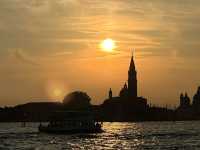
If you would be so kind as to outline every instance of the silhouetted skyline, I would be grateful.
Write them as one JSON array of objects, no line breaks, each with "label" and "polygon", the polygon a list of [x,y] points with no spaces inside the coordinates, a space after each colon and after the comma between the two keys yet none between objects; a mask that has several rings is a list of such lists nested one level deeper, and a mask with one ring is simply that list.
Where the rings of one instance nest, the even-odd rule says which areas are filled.
[{"label": "silhouetted skyline", "polygon": [[[14,0],[0,0],[0,12],[1,16],[0,29],[0,106],[21,104],[32,101],[62,101],[63,97],[68,93],[75,90],[86,91],[91,96],[93,104],[101,104],[108,94],[107,92],[112,84],[113,95],[117,95],[121,87],[127,79],[127,72],[131,49],[135,47],[135,63],[137,67],[138,83],[138,95],[144,95],[151,103],[164,106],[167,105],[172,107],[179,104],[177,100],[181,92],[187,92],[190,97],[192,96],[200,84],[199,79],[200,74],[199,69],[200,63],[199,56],[200,54],[199,47],[200,32],[199,27],[199,1],[195,0],[168,1],[164,0],[157,1],[141,0],[132,1],[128,0],[119,1],[117,0],[99,0],[95,1],[89,0],[66,0],[58,1],[44,0],[40,1]],[[115,43],[112,50],[102,50],[101,43],[107,39],[112,39]],[[109,44],[103,48],[113,47]]]},{"label": "silhouetted skyline", "polygon": [[167,107],[161,107],[153,105],[145,98],[141,96],[138,96],[137,79],[137,70],[134,62],[134,58],[133,54],[132,54],[128,71],[128,80],[124,84],[120,90],[118,95],[113,95],[112,87],[108,90],[108,95],[105,99],[101,105],[95,105],[91,104],[91,98],[86,92],[82,91],[76,91],[69,93],[64,97],[62,102],[37,102],[39,103],[32,102],[12,107],[8,107],[0,108],[0,122],[22,121],[24,122],[29,121],[56,121],[52,117],[58,119],[65,119],[65,113],[70,111],[75,112],[85,112],[89,113],[94,116],[94,120],[99,121],[104,121],[111,122],[115,121],[119,122],[146,121],[168,121],[191,120],[200,120],[199,113],[200,115],[200,87],[198,87],[197,91],[193,97],[192,103],[186,91],[186,94],[180,93],[179,107],[172,109]]}]

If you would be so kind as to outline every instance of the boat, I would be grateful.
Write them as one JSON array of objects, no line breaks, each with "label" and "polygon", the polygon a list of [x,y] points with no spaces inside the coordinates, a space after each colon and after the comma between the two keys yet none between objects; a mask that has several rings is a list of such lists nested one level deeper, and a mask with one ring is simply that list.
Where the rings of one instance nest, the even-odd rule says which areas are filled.
[{"label": "boat", "polygon": [[81,112],[58,112],[60,113],[55,113],[50,121],[46,125],[40,124],[38,128],[40,132],[49,133],[64,134],[83,133],[99,133],[103,132],[102,127],[103,123],[101,122],[96,121],[91,113]]}]

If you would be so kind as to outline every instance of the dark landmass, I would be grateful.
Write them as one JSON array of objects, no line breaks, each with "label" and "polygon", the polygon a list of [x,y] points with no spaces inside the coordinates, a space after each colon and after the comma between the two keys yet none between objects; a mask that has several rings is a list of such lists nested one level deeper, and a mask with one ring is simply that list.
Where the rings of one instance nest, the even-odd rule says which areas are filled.
[{"label": "dark landmass", "polygon": [[[8,107],[0,108],[0,122],[40,122],[49,121],[55,112],[64,111],[88,111],[94,114],[96,120],[100,121],[115,122],[115,121],[120,122],[144,121],[170,121],[193,120],[200,120],[200,88],[199,86],[197,94],[195,94],[192,104],[188,103],[188,96],[183,96],[181,93],[180,100],[180,106],[176,109],[172,109],[161,107],[151,106],[147,105],[145,108],[137,107],[133,104],[126,104],[126,102],[121,102],[120,99],[107,99],[103,104],[99,105],[92,105],[88,102],[80,103],[76,103],[76,98],[70,105],[64,103],[58,102],[33,102],[12,107]],[[198,100],[196,99],[198,96]],[[77,92],[82,93],[83,92]]]},{"label": "dark landmass", "polygon": [[143,97],[139,97],[137,94],[137,70],[136,72],[134,61],[132,55],[128,73],[128,85],[126,82],[119,92],[119,96],[113,96],[111,87],[108,93],[108,98],[100,105],[91,105],[91,98],[84,92],[79,91],[73,92],[69,94],[64,98],[63,103],[59,102],[32,102],[25,104],[19,105],[12,107],[8,107],[0,108],[0,122],[42,122],[51,120],[51,116],[55,115],[55,112],[72,111],[86,111],[92,113],[97,121],[105,121],[112,122],[116,121],[118,122],[141,121],[165,121],[188,120],[200,120],[200,86],[193,98],[192,105],[190,99],[186,93],[185,95],[181,94],[180,99],[180,104],[177,109],[173,109],[151,106],[147,103],[147,99]]}]

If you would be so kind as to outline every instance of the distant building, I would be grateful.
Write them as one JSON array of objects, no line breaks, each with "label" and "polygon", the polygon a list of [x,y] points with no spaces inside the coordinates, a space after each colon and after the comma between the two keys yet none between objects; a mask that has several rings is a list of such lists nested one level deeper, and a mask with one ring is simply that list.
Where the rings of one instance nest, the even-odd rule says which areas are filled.
[{"label": "distant building", "polygon": [[180,99],[180,104],[176,111],[178,114],[179,118],[183,118],[185,116],[190,116],[190,118],[195,119],[199,119],[200,117],[199,118],[200,112],[200,87],[198,87],[197,92],[194,94],[192,104],[190,104],[191,102],[190,103],[190,99],[187,94],[187,92],[184,97],[183,94],[181,94]]},{"label": "distant building", "polygon": [[189,120],[194,119],[192,120],[200,119],[199,115],[200,113],[200,88],[199,86],[196,93],[193,97],[193,100],[192,105],[189,97],[187,94],[187,92],[185,95],[181,94],[180,97],[180,104],[178,108],[176,110],[177,119],[180,120]]},{"label": "distant building", "polygon": [[176,111],[176,118],[179,120],[187,120],[191,119],[192,115],[192,108],[190,103],[190,99],[187,94],[186,92],[184,96],[183,93],[181,93],[180,98],[180,102],[179,106],[176,110],[175,113]]},{"label": "distant building", "polygon": [[199,86],[196,93],[193,97],[193,101],[192,106],[195,112],[200,113],[200,88]]},{"label": "distant building", "polygon": [[180,106],[178,107],[185,109],[189,107],[190,107],[190,99],[187,94],[188,93],[185,93],[185,97],[181,92],[180,99]]},{"label": "distant building", "polygon": [[102,113],[103,115],[104,113],[104,118],[106,118],[109,120],[119,121],[128,120],[134,120],[138,118],[144,118],[140,116],[143,115],[144,115],[147,110],[148,104],[147,106],[147,101],[146,99],[142,97],[138,97],[137,92],[137,72],[135,66],[134,60],[132,55],[128,72],[128,86],[126,82],[122,88],[119,93],[119,96],[113,97],[112,93],[112,89],[109,90],[109,98],[105,100],[103,104],[101,105]]}]

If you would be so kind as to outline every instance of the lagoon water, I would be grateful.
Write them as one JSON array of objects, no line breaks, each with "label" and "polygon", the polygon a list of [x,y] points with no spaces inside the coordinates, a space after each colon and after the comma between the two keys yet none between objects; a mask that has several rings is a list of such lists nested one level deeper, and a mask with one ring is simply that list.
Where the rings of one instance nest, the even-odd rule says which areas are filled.
[{"label": "lagoon water", "polygon": [[53,135],[49,134],[39,133],[37,129],[38,124],[34,123],[27,123],[27,127],[21,127],[21,123],[0,123],[0,149],[14,149],[44,150],[75,149],[95,149],[93,150],[102,149],[166,149],[200,149],[200,121],[188,121],[186,122],[156,122],[122,123],[104,123],[103,129],[106,132],[98,134],[84,134],[62,135]]}]

